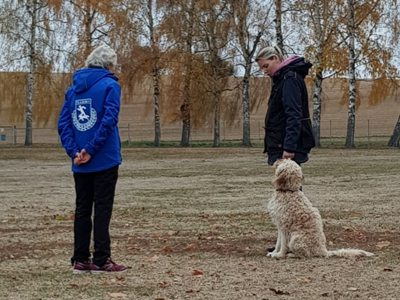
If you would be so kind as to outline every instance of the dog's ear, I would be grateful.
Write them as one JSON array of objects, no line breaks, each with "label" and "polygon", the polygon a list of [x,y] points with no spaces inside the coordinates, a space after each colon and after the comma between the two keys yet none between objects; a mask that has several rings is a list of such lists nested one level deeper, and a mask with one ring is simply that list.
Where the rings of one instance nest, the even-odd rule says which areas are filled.
[{"label": "dog's ear", "polygon": [[278,189],[285,189],[285,188],[287,184],[287,177],[284,171],[282,171],[277,174],[275,180],[273,182],[274,187]]},{"label": "dog's ear", "polygon": [[274,169],[275,171],[276,169],[283,161],[283,159],[281,158],[279,159],[278,159],[275,161],[273,165]]}]

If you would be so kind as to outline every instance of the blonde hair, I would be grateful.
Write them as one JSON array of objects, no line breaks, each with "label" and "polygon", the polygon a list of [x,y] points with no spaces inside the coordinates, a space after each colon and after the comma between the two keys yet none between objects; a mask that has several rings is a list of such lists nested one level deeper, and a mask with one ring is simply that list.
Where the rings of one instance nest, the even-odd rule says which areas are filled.
[{"label": "blonde hair", "polygon": [[110,47],[106,45],[102,45],[93,50],[88,57],[85,62],[85,67],[87,68],[94,67],[98,67],[106,69],[109,64],[113,66],[117,66],[117,56],[114,50]]},{"label": "blonde hair", "polygon": [[274,46],[272,47],[265,47],[260,50],[257,55],[255,59],[255,61],[257,61],[261,59],[270,59],[274,56],[277,56],[280,61],[283,62],[284,60],[284,56],[281,50],[278,46]]}]

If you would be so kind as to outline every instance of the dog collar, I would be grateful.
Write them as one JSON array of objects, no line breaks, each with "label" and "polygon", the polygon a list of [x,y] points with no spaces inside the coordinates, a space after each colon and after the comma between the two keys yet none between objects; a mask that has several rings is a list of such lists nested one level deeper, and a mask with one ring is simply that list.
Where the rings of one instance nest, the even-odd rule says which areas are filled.
[{"label": "dog collar", "polygon": [[288,190],[276,189],[276,191],[281,192],[296,192],[299,190],[292,191],[294,190]]}]

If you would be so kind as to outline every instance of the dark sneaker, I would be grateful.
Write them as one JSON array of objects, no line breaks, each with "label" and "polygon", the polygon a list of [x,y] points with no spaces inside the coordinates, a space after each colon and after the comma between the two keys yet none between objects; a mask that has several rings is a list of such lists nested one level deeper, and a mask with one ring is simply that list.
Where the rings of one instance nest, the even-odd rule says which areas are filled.
[{"label": "dark sneaker", "polygon": [[75,261],[73,267],[73,274],[82,274],[90,272],[92,269],[92,265],[91,261],[83,262],[81,262]]},{"label": "dark sneaker", "polygon": [[104,265],[100,267],[94,264],[92,264],[91,269],[91,273],[95,274],[102,273],[114,273],[123,272],[127,270],[126,266],[118,265],[115,263],[110,259],[108,259]]}]

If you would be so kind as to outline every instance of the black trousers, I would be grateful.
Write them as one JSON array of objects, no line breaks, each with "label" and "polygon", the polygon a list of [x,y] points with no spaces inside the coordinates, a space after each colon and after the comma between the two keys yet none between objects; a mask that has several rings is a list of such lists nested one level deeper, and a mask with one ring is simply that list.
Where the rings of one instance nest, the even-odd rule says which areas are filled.
[{"label": "black trousers", "polygon": [[[72,265],[75,261],[82,262],[87,262],[90,258],[90,244],[92,228],[93,227],[94,248],[93,259],[93,263],[101,267],[107,260],[111,256],[109,228],[112,212],[116,185],[118,177],[118,172],[119,166],[117,165],[109,169],[97,172],[89,173],[74,173],[76,197],[76,205],[74,225],[74,252],[71,261]],[[94,206],[94,215],[92,223],[92,214]]]}]

